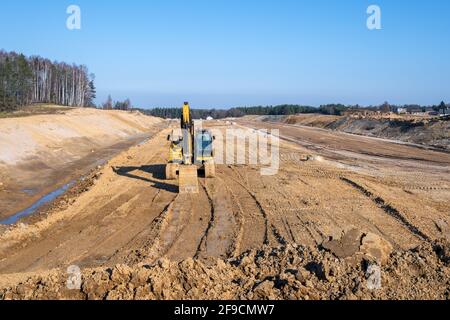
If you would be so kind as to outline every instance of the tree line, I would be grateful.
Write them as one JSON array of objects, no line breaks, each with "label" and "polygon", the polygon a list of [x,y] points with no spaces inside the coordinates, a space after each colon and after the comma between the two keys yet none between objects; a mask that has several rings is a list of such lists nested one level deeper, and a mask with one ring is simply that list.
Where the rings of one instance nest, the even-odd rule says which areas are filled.
[{"label": "tree line", "polygon": [[[445,114],[450,107],[443,102],[437,105],[428,106],[412,105],[391,105],[387,102],[377,106],[343,105],[345,104],[328,104],[317,107],[298,105],[259,106],[245,107],[239,107],[228,109],[191,109],[193,118],[198,119],[206,119],[210,117],[217,119],[242,117],[248,115],[284,116],[297,114],[312,113],[328,115],[343,115],[345,111],[358,110],[365,110],[385,112],[392,112],[399,108],[404,108],[409,111],[440,111]],[[144,113],[150,115],[167,119],[175,119],[180,117],[181,108],[155,108],[151,109],[138,109]]]},{"label": "tree line", "polygon": [[89,73],[87,67],[83,65],[69,64],[62,62],[57,62],[37,56],[26,57],[25,55],[12,52],[7,52],[0,50],[0,111],[12,111],[22,106],[34,103],[50,103],[73,107],[95,107],[94,100],[96,96],[96,91],[94,83],[95,76]]},{"label": "tree line", "polygon": [[114,102],[110,94],[107,99],[107,100],[98,107],[107,110],[115,110],[132,111],[133,107],[131,102],[129,98],[128,98],[123,101],[116,101]]},{"label": "tree line", "polygon": [[[265,106],[243,107],[237,107],[225,110],[226,109],[191,109],[192,117],[196,119],[204,119],[211,117],[215,119],[232,118],[241,117],[247,115],[288,115],[302,113],[312,113],[317,112],[317,108],[309,106],[293,105],[281,105],[277,106]],[[181,108],[154,108],[152,109],[140,109],[140,111],[146,114],[167,119],[180,118]]]},{"label": "tree line", "polygon": [[[216,119],[239,117],[247,115],[259,115],[278,116],[311,113],[315,113],[333,115],[339,115],[344,111],[356,106],[347,106],[340,104],[329,104],[318,107],[299,105],[283,104],[285,105],[269,106],[234,107],[236,108],[219,110],[215,109],[192,109],[192,116],[196,119],[205,119],[209,117]],[[141,109],[139,110],[145,114],[168,119],[180,118],[181,108],[154,108],[149,110]]]}]

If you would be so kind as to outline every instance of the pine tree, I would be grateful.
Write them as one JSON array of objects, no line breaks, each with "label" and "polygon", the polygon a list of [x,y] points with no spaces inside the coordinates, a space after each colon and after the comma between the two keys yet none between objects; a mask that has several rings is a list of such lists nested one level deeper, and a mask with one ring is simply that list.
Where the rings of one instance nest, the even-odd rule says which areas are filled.
[{"label": "pine tree", "polygon": [[440,105],[439,106],[439,110],[442,110],[442,112],[445,116],[447,111],[447,106],[444,101],[441,101]]},{"label": "pine tree", "polygon": [[108,110],[114,109],[113,108],[113,101],[111,95],[108,95],[107,101],[102,105],[103,109]]},{"label": "pine tree", "polygon": [[96,88],[94,82],[94,76],[95,75],[91,74],[91,79],[88,84],[87,94],[86,95],[85,106],[90,107],[95,107],[94,99],[96,98]]},{"label": "pine tree", "polygon": [[132,109],[132,105],[130,99],[127,98],[124,102],[124,106],[125,110],[129,110]]}]

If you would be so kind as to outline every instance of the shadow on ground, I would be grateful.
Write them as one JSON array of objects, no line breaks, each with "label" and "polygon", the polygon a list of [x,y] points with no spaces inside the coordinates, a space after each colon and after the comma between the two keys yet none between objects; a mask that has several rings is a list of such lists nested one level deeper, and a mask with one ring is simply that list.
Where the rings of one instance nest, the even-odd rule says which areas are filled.
[{"label": "shadow on ground", "polygon": [[[178,193],[178,186],[176,185],[163,182],[157,180],[165,180],[165,165],[159,164],[154,165],[145,165],[138,167],[114,167],[112,168],[115,173],[119,175],[134,179],[145,181],[153,184],[153,187],[170,192],[174,193]],[[137,171],[140,171],[151,175],[153,179],[134,174],[132,174]]]}]

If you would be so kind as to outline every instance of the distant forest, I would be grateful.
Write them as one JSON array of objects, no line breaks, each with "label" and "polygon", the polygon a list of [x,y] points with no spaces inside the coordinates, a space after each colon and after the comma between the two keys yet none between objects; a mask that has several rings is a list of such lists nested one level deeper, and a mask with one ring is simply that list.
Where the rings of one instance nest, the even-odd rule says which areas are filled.
[{"label": "distant forest", "polygon": [[[290,115],[306,113],[312,113],[328,115],[342,115],[345,111],[361,109],[384,112],[389,112],[397,110],[399,108],[404,108],[410,112],[441,111],[444,113],[448,110],[448,106],[443,101],[438,105],[429,106],[409,105],[395,106],[386,102],[378,106],[370,106],[364,107],[357,105],[329,104],[318,107],[295,105],[262,106],[246,107],[237,107],[226,110],[208,109],[192,109],[192,116],[196,119],[205,119],[209,117],[216,119],[220,119],[232,117],[241,117],[247,115],[270,115],[275,116],[280,115]],[[169,119],[180,118],[181,108],[155,108],[153,109],[138,109],[143,113],[154,116]]]},{"label": "distant forest", "polygon": [[[227,110],[223,109],[191,109],[193,118],[198,119],[204,119],[211,117],[215,119],[219,119],[231,117],[241,117],[247,115],[277,115],[303,113],[312,113],[317,112],[317,108],[309,106],[291,105],[281,105],[279,106],[270,106],[242,107],[232,108]],[[181,108],[156,108],[152,109],[140,109],[140,111],[146,114],[158,117],[171,119],[180,118]]]},{"label": "distant forest", "polygon": [[6,52],[0,50],[0,111],[13,111],[22,106],[34,103],[50,103],[67,106],[76,107],[83,107],[94,106],[94,100],[96,96],[96,92],[94,84],[94,75],[89,73],[87,67],[83,65],[68,64],[61,62],[53,62],[47,59],[37,56],[27,57],[22,54],[18,54],[14,52]]}]

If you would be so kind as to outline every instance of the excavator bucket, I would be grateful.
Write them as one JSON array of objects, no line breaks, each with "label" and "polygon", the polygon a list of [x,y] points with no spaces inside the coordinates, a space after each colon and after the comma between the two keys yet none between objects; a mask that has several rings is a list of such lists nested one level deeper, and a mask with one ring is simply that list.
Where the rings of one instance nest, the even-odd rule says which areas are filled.
[{"label": "excavator bucket", "polygon": [[196,165],[181,165],[179,168],[179,193],[182,194],[195,194],[199,193],[198,179],[198,175],[197,171],[198,169]]}]

